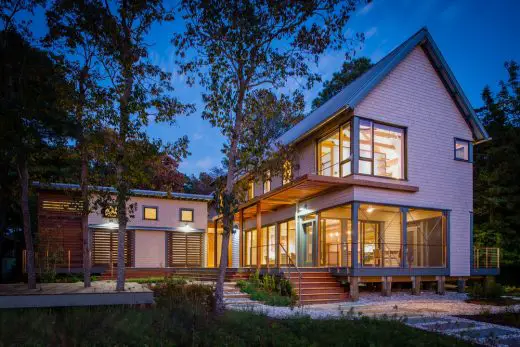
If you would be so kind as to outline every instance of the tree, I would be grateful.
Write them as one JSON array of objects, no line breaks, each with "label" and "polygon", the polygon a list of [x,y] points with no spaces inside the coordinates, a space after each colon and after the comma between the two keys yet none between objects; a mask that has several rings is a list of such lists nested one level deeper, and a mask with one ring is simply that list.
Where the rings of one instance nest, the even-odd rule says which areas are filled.
[{"label": "tree", "polygon": [[198,177],[192,174],[191,176],[186,176],[186,182],[184,186],[184,192],[188,193],[197,194],[205,194],[207,195],[213,193],[215,190],[215,186],[216,180],[220,177],[225,175],[224,170],[220,167],[214,167],[208,172],[201,172]]},{"label": "tree", "polygon": [[492,140],[475,146],[475,210],[475,244],[481,246],[497,245],[501,248],[505,264],[520,264],[520,236],[518,232],[520,228],[520,216],[518,212],[520,208],[520,185],[518,179],[518,172],[520,172],[520,101],[519,66],[517,62],[513,61],[504,63],[509,75],[508,81],[500,81],[498,92],[493,92],[489,86],[485,87],[482,93],[484,106],[477,111]]},{"label": "tree", "polygon": [[70,110],[74,117],[77,125],[75,136],[77,151],[80,157],[80,167],[81,217],[84,287],[90,287],[91,268],[91,239],[88,224],[88,216],[91,210],[90,206],[91,196],[88,188],[90,183],[89,178],[90,145],[92,136],[102,124],[103,106],[110,98],[101,86],[102,78],[98,68],[98,48],[92,33],[97,30],[95,21],[88,20],[94,17],[88,14],[98,10],[95,5],[87,1],[61,0],[55,0],[50,9],[46,11],[47,24],[49,28],[49,32],[45,39],[47,44],[67,57],[64,64],[68,73],[68,78],[73,88],[68,100]]},{"label": "tree", "polygon": [[[164,8],[161,0],[147,0],[136,2],[128,0],[121,0],[110,3],[93,0],[100,12],[93,11],[95,16],[92,20],[99,25],[94,34],[97,44],[101,50],[100,60],[108,76],[110,85],[109,94],[116,95],[109,123],[114,128],[115,138],[113,150],[115,163],[115,187],[117,191],[116,201],[118,224],[117,290],[124,290],[125,265],[124,254],[125,237],[129,211],[127,207],[130,185],[135,182],[132,176],[134,162],[144,159],[131,157],[128,148],[129,141],[141,141],[147,139],[142,129],[151,120],[174,123],[175,116],[191,112],[194,108],[190,105],[184,105],[171,95],[172,87],[170,74],[163,71],[148,60],[148,45],[145,39],[152,25],[173,20],[172,13]],[[186,154],[187,138],[183,138],[174,146],[165,146],[166,149],[176,153]]]},{"label": "tree", "polygon": [[280,171],[282,165],[277,161],[291,151],[275,142],[273,125],[281,118],[301,117],[303,110],[301,93],[289,94],[270,90],[283,88],[289,79],[295,79],[308,88],[320,77],[312,72],[309,65],[310,61],[316,62],[319,56],[328,49],[345,49],[344,44],[350,43],[345,35],[345,26],[351,14],[355,9],[357,1],[316,0],[312,1],[220,1],[182,0],[180,6],[186,26],[184,32],[174,35],[173,43],[181,60],[181,72],[190,76],[190,82],[197,78],[206,91],[202,96],[205,106],[202,117],[218,128],[227,139],[224,149],[226,174],[221,185],[217,183],[216,200],[217,212],[222,215],[224,229],[219,274],[215,292],[216,300],[216,312],[223,312],[223,285],[227,263],[229,238],[233,230],[233,222],[242,188],[235,179],[247,171],[258,175],[267,167]]},{"label": "tree", "polygon": [[0,95],[0,107],[2,114],[1,121],[0,142],[4,146],[2,152],[7,158],[11,158],[13,165],[16,169],[19,185],[20,205],[26,251],[26,268],[28,276],[28,285],[32,290],[36,285],[36,277],[34,265],[34,251],[29,204],[29,181],[31,169],[45,148],[63,146],[66,139],[67,131],[72,123],[63,109],[62,101],[67,93],[68,85],[64,75],[50,55],[44,51],[34,47],[15,30],[11,29],[6,32],[0,32],[2,39],[0,62],[2,69],[2,81]]},{"label": "tree", "polygon": [[323,87],[317,97],[313,100],[312,105],[313,110],[317,108],[323,104],[336,94],[371,68],[373,65],[369,57],[361,57],[352,60],[348,60],[344,62],[340,71],[333,74],[331,80],[324,82]]}]

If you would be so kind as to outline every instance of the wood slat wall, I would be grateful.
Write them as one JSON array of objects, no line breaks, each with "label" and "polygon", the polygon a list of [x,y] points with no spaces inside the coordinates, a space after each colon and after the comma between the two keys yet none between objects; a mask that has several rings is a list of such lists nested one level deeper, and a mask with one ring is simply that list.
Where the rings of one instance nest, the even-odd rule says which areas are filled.
[{"label": "wood slat wall", "polygon": [[[105,230],[96,230],[92,232],[93,247],[92,248],[92,261],[93,265],[110,265],[111,261],[114,266],[117,266],[117,258],[118,236],[117,231],[113,232]],[[131,267],[134,263],[134,251],[135,236],[133,232],[127,232],[125,242],[125,265]]]},{"label": "wood slat wall", "polygon": [[197,233],[169,232],[167,238],[167,252],[168,266],[172,267],[187,266],[202,266],[202,251],[203,233]]}]

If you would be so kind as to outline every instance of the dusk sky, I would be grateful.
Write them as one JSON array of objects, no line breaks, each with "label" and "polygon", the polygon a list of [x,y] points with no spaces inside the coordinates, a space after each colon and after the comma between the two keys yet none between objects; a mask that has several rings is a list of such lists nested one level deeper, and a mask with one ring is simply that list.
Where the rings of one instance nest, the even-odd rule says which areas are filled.
[{"label": "dusk sky", "polygon": [[[472,0],[449,1],[431,0],[375,0],[370,4],[360,8],[348,23],[348,29],[352,32],[364,32],[366,39],[362,47],[358,48],[356,56],[368,56],[375,63],[422,27],[427,27],[469,99],[475,108],[482,105],[480,94],[486,83],[495,88],[499,80],[508,78],[502,63],[508,60],[516,60],[520,62],[520,24],[517,17],[520,12],[520,0],[500,1]],[[147,130],[150,136],[172,142],[181,136],[188,135],[190,142],[189,149],[192,155],[181,163],[180,170],[187,174],[197,174],[220,164],[222,157],[221,151],[223,140],[218,129],[212,128],[208,122],[200,118],[200,113],[203,107],[201,103],[201,89],[195,86],[191,88],[184,83],[184,78],[176,74],[175,58],[170,41],[172,31],[178,30],[179,23],[174,23],[155,28],[150,36],[152,61],[174,74],[175,93],[184,102],[195,103],[198,111],[189,117],[180,117],[175,127],[163,124],[151,124]],[[316,71],[320,72],[324,81],[330,79],[333,73],[339,70],[344,59],[344,51],[326,53],[319,62]],[[304,92],[308,109],[321,87],[321,83],[312,89]],[[39,21],[44,18],[37,18],[34,25],[41,28]],[[297,86],[293,81],[288,87]]]}]

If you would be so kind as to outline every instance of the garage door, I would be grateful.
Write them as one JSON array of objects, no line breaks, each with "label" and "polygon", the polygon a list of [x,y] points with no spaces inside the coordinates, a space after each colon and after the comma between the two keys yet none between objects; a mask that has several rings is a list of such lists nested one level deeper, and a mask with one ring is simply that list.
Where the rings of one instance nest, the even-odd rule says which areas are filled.
[{"label": "garage door", "polygon": [[168,261],[170,267],[198,267],[202,266],[202,251],[203,233],[170,232],[168,235]]}]

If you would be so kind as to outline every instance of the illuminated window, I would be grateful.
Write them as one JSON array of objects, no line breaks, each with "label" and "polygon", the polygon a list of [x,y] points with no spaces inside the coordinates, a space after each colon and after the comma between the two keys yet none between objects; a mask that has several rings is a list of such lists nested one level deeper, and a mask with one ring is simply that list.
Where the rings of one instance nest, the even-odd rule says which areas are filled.
[{"label": "illuminated window", "polygon": [[470,142],[466,140],[456,139],[455,140],[455,159],[457,160],[466,161],[470,161]]},{"label": "illuminated window", "polygon": [[284,185],[290,182],[292,178],[292,166],[290,161],[285,161],[283,167],[283,177],[282,181],[283,185]]},{"label": "illuminated window", "polygon": [[194,218],[194,210],[192,209],[184,209],[184,208],[180,210],[180,221],[183,222],[193,222]]},{"label": "illuminated window", "polygon": [[351,162],[351,123],[349,122],[342,126],[332,134],[320,140],[318,144],[318,173],[323,176],[342,177],[348,176],[352,173]]},{"label": "illuminated window", "polygon": [[247,196],[248,200],[250,200],[254,198],[254,180],[253,182],[252,180],[248,182],[248,189]]},{"label": "illuminated window", "polygon": [[400,179],[405,178],[404,162],[405,154],[404,129],[387,125],[377,123],[364,119],[360,119],[359,126],[359,173],[363,174]]},{"label": "illuminated window", "polygon": [[157,207],[150,207],[147,206],[143,207],[143,219],[148,220],[157,220],[158,218]]},{"label": "illuminated window", "polygon": [[106,218],[116,218],[117,216],[117,207],[112,206],[108,206],[103,209],[103,216]]},{"label": "illuminated window", "polygon": [[263,186],[263,193],[266,193],[270,191],[271,189],[271,178],[270,171],[267,171],[264,179]]}]

